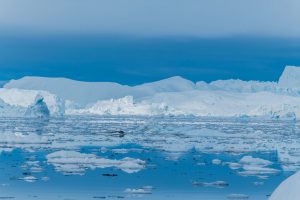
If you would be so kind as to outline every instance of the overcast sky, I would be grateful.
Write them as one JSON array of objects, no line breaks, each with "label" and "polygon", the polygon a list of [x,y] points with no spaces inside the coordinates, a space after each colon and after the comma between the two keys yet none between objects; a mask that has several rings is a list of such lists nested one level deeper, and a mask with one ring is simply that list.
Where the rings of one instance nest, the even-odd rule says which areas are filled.
[{"label": "overcast sky", "polygon": [[277,81],[285,65],[300,65],[300,0],[146,0],[0,0],[0,80],[16,79],[25,76],[36,76],[67,77],[73,79],[87,81],[111,81],[133,85],[179,75],[194,81],[202,80],[207,81],[235,78],[246,80],[264,80]]},{"label": "overcast sky", "polygon": [[167,35],[180,36],[194,36],[207,37],[241,35],[296,37],[300,34],[300,0],[179,0],[77,0],[0,0],[0,29],[2,33],[22,33],[69,34],[122,34],[144,36],[163,36]]}]

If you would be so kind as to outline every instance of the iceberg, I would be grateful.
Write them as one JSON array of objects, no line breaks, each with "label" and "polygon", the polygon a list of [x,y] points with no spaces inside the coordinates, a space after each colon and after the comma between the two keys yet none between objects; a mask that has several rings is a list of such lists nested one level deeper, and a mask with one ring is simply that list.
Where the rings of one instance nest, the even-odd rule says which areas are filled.
[{"label": "iceberg", "polygon": [[274,191],[269,200],[298,200],[300,196],[300,189],[299,191],[300,185],[300,172],[297,172],[297,173],[293,175],[281,183],[278,188]]},{"label": "iceberg", "polygon": [[[10,89],[0,88],[0,98],[4,103],[8,105],[6,108],[9,106],[15,110],[18,110],[18,112],[14,112],[14,116],[23,116],[26,111],[28,107],[35,103],[36,97],[39,96],[43,97],[43,100],[47,106],[49,110],[51,116],[60,116],[64,114],[65,110],[65,103],[62,99],[55,95],[47,91],[31,90],[15,89],[17,88]],[[9,114],[8,111],[7,114]]]},{"label": "iceberg", "polygon": [[167,79],[135,86],[130,86],[109,82],[84,82],[61,78],[28,77],[24,77],[18,80],[10,80],[0,91],[0,97],[6,103],[11,106],[16,106],[27,109],[34,102],[34,98],[39,94],[44,97],[44,101],[48,108],[51,116],[67,114],[68,115],[187,115],[221,117],[262,117],[277,120],[296,120],[300,115],[300,72],[300,67],[287,66],[285,69],[278,82],[245,81],[239,80],[219,80],[208,83],[201,81],[195,83],[179,76],[172,77]]},{"label": "iceberg", "polygon": [[60,97],[65,100],[70,100],[68,101],[74,102],[80,105],[86,105],[100,100],[117,99],[126,96],[141,97],[150,96],[160,92],[175,92],[182,91],[191,90],[195,88],[195,84],[188,80],[182,78],[178,76],[177,77],[173,77],[163,80],[131,87],[126,85],[121,85],[117,83],[107,82],[85,82],[73,80],[65,78],[57,78],[35,77],[30,77],[26,76],[18,80],[12,80],[5,84],[4,88],[8,89],[17,88],[19,89],[47,91]]},{"label": "iceberg", "polygon": [[300,68],[295,66],[286,66],[282,74],[279,79],[278,84],[281,88],[285,88],[290,89],[300,90]]},{"label": "iceberg", "polygon": [[265,91],[274,92],[278,92],[279,90],[276,82],[272,82],[252,81],[244,81],[237,79],[230,79],[228,80],[220,80],[214,81],[210,83],[207,83],[203,81],[200,81],[196,83],[196,88],[200,90],[214,90],[225,91],[236,92],[243,93],[241,92],[252,93]]},{"label": "iceberg", "polygon": [[25,113],[25,116],[30,117],[45,118],[49,118],[50,114],[50,112],[45,102],[43,97],[39,95],[37,95],[35,100],[33,104],[28,107]]}]

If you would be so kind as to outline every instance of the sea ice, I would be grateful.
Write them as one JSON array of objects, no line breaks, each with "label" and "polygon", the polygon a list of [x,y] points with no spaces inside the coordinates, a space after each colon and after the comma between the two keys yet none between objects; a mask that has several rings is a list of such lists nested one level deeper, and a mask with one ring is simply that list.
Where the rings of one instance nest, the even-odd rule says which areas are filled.
[{"label": "sea ice", "polygon": [[100,158],[93,154],[89,154],[81,153],[74,151],[67,151],[61,150],[47,155],[47,163],[54,165],[56,170],[62,172],[66,174],[78,174],[82,175],[87,168],[93,169],[100,168],[105,168],[114,167],[122,170],[127,173],[135,173],[145,168],[145,162],[139,159],[135,159],[127,157],[120,160],[115,160],[104,158]]}]

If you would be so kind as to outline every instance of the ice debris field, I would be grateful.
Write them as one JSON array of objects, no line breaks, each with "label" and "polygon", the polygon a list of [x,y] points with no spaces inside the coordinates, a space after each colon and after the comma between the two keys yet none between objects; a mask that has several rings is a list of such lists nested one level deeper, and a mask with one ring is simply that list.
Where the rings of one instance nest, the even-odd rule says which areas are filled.
[{"label": "ice debris field", "polygon": [[233,80],[220,80],[209,83],[201,81],[194,83],[180,77],[173,77],[160,81],[134,86],[129,86],[105,82],[83,82],[62,78],[27,77],[7,82],[0,90],[0,168],[2,172],[0,176],[0,199],[118,199],[122,198],[133,199],[137,198],[150,199],[208,199],[212,200],[231,199],[278,200],[299,200],[300,174],[300,125],[298,119],[300,115],[300,67],[287,66],[277,82],[268,82]]},{"label": "ice debris field", "polygon": [[50,115],[54,116],[69,115],[141,115],[139,116],[170,115],[176,116],[183,115],[225,117],[259,117],[277,119],[285,119],[294,120],[300,116],[300,67],[287,66],[277,82],[241,81],[243,80],[219,80],[208,83],[201,81],[194,83],[178,76],[155,82],[134,86],[132,87],[115,83],[105,82],[83,82],[62,78],[26,77],[16,80],[12,80],[5,84],[0,90],[1,108],[1,115],[6,116],[35,116]]},{"label": "ice debris field", "polygon": [[298,121],[275,120],[235,119],[223,118],[175,117],[157,116],[153,117],[129,116],[66,116],[62,118],[52,118],[45,120],[34,118],[0,118],[0,168],[2,172],[0,176],[0,199],[19,199],[23,200],[38,199],[48,200],[56,199],[60,200],[71,199],[169,199],[204,199],[213,200],[236,199],[273,200],[296,200],[298,196],[299,176],[296,172],[300,169],[300,125]]}]

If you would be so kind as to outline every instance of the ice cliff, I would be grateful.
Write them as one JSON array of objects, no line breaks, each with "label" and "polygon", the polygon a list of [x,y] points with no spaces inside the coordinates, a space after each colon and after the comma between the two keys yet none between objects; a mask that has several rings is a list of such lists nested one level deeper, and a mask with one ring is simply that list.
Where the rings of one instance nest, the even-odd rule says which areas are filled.
[{"label": "ice cliff", "polygon": [[300,116],[300,67],[287,66],[280,77],[278,82],[242,81],[243,80],[219,80],[208,83],[201,81],[194,83],[181,77],[177,76],[154,82],[133,86],[121,85],[116,83],[106,82],[84,82],[61,78],[28,77],[24,77],[18,80],[10,80],[0,91],[0,97],[7,105],[15,107],[9,109],[25,109],[33,103],[35,98],[38,94],[43,97],[51,115],[78,114],[119,115],[183,115],[237,117],[243,116],[256,117],[264,117],[276,119],[295,119]]}]

